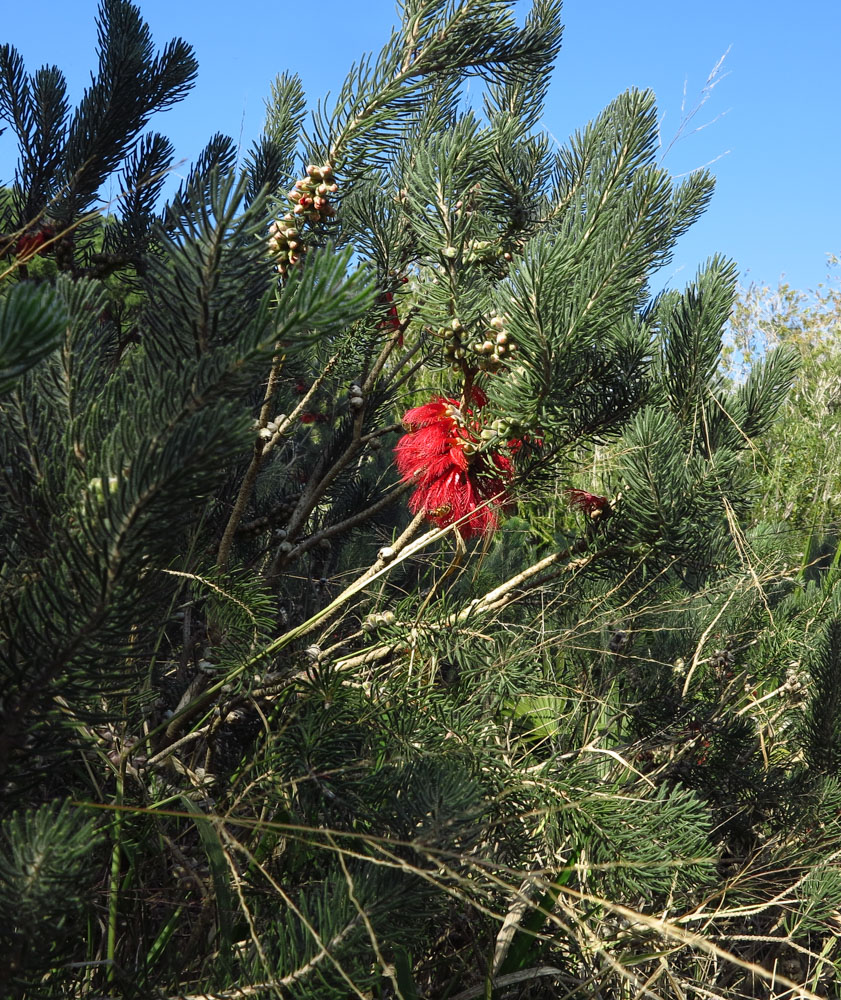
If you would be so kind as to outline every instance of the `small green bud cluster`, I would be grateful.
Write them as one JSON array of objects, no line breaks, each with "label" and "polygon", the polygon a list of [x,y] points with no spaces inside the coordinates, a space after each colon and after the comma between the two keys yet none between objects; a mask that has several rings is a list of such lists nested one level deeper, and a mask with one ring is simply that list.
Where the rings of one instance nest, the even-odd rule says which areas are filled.
[{"label": "small green bud cluster", "polygon": [[521,440],[533,429],[530,423],[523,422],[512,417],[500,417],[491,422],[481,433],[482,440],[488,441],[498,437],[508,440],[512,439]]},{"label": "small green bud cluster", "polygon": [[287,195],[291,208],[280,220],[273,222],[269,228],[268,249],[276,256],[278,269],[282,275],[286,274],[289,267],[298,263],[306,250],[301,230],[304,223],[316,224],[334,216],[336,211],[328,197],[339,189],[333,178],[333,169],[330,162],[319,166],[309,164],[306,169],[306,176],[296,181],[294,186]]},{"label": "small green bud cluster", "polygon": [[459,319],[455,316],[447,326],[440,327],[437,331],[437,335],[444,341],[444,352],[446,360],[458,371],[460,362],[466,355],[463,337],[465,330],[463,325]]},{"label": "small green bud cluster", "polygon": [[395,623],[395,614],[389,610],[385,612],[369,614],[364,620],[362,626],[363,630],[367,632],[371,632],[382,626],[387,626]]},{"label": "small green bud cluster", "polygon": [[444,342],[444,351],[445,357],[455,370],[459,370],[462,360],[472,355],[476,357],[477,368],[487,371],[495,371],[499,369],[503,361],[512,357],[518,349],[510,334],[506,331],[504,318],[498,315],[493,315],[478,339],[468,344],[465,327],[457,317],[453,318],[449,325],[438,329],[437,334]]},{"label": "small green bud cluster", "polygon": [[497,371],[504,360],[509,359],[517,350],[517,346],[510,334],[506,331],[504,318],[498,315],[493,315],[482,335],[485,339],[479,339],[470,345],[470,350],[479,358],[477,367],[487,371]]},{"label": "small green bud cluster", "polygon": [[503,250],[502,246],[497,241],[483,240],[470,240],[466,246],[464,256],[465,263],[493,263],[501,259],[509,262],[512,258],[511,253]]}]

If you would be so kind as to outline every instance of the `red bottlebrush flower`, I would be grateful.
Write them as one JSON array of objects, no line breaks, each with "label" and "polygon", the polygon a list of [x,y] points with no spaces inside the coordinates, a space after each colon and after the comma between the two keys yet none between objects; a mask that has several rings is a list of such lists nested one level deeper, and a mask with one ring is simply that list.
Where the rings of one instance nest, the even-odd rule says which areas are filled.
[{"label": "red bottlebrush flower", "polygon": [[301,379],[296,381],[293,391],[298,395],[303,395],[307,393],[310,387]]},{"label": "red bottlebrush flower", "polygon": [[329,418],[327,415],[319,412],[307,411],[303,411],[300,415],[300,419],[302,424],[323,423],[328,422]]},{"label": "red bottlebrush flower", "polygon": [[52,226],[46,225],[34,232],[22,234],[17,241],[15,248],[16,256],[28,258],[36,254],[41,254],[43,245],[55,236],[55,231]]},{"label": "red bottlebrush flower", "polygon": [[[456,400],[438,397],[430,402],[407,412],[402,420],[407,432],[395,447],[396,465],[403,481],[416,481],[417,486],[409,501],[409,508],[414,513],[422,512],[440,528],[459,521],[459,531],[464,539],[491,532],[498,526],[498,512],[511,506],[506,486],[514,474],[510,458],[495,452],[478,452],[480,440],[470,410],[463,414]],[[484,394],[477,390],[473,398],[478,408],[485,404]]]},{"label": "red bottlebrush flower", "polygon": [[582,511],[592,517],[597,517],[611,511],[609,500],[605,497],[593,494],[583,490],[568,488],[563,491],[568,495],[570,505]]}]

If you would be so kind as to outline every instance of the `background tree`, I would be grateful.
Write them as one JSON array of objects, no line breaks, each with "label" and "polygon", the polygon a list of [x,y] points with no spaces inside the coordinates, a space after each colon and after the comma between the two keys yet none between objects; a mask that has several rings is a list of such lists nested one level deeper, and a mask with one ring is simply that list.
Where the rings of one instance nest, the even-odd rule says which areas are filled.
[{"label": "background tree", "polygon": [[[797,354],[782,344],[735,386],[722,365],[723,335],[736,294],[734,265],[713,257],[687,289],[651,297],[649,280],[712,194],[704,171],[676,184],[656,162],[657,118],[652,94],[629,90],[557,152],[535,128],[561,35],[560,3],[538,0],[522,28],[499,0],[410,3],[380,55],[353,68],[334,108],[304,123],[305,99],[297,77],[278,76],[268,106],[266,132],[235,174],[228,138],[215,136],[171,203],[156,210],[166,141],[142,133],[150,112],[183,95],[196,69],[186,45],[175,41],[157,57],[138,10],[124,0],[104,0],[100,12],[100,72],[70,118],[58,70],[27,76],[14,49],[4,47],[1,112],[21,143],[21,164],[6,203],[6,270],[0,290],[2,500],[0,504],[3,827],[0,974],[6,993],[53,996],[559,996],[687,996],[820,996],[838,976],[832,893],[838,882],[838,614],[833,571],[794,581],[772,530],[755,516],[755,453],[797,372]],[[99,184],[120,167],[126,195],[108,220],[93,215]],[[110,307],[108,282],[135,295],[130,330]],[[461,86],[470,75],[485,79],[483,107],[465,108]],[[51,253],[56,274],[30,266]],[[103,246],[83,241],[96,222]]]},{"label": "background tree", "polygon": [[[784,522],[785,540],[793,561],[800,560],[805,567],[817,560],[825,561],[837,548],[837,528],[841,506],[841,479],[835,454],[839,430],[839,388],[841,381],[839,362],[839,331],[841,327],[841,301],[836,280],[831,280],[809,295],[782,283],[774,290],[767,286],[751,286],[740,295],[731,321],[734,358],[749,359],[783,342],[798,349],[803,365],[779,420],[763,440],[759,455],[759,469],[763,484],[760,515],[772,522]],[[836,267],[835,257],[830,257],[830,267]]]}]

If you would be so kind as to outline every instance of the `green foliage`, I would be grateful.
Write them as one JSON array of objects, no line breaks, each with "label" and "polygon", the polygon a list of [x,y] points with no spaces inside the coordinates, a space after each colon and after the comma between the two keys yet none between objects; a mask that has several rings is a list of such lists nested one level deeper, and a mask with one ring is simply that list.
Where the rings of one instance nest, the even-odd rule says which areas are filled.
[{"label": "green foliage", "polygon": [[58,967],[78,953],[85,906],[94,892],[90,876],[92,858],[96,856],[101,834],[91,816],[65,802],[55,801],[27,811],[13,813],[0,827],[0,908],[7,916],[0,930],[3,957],[0,961],[0,983],[6,995],[19,995],[24,988],[29,996],[53,995],[56,984],[49,981]]},{"label": "green foliage", "polygon": [[731,325],[731,365],[737,378],[744,378],[735,359],[741,355],[744,364],[780,349],[800,354],[801,372],[783,407],[781,419],[764,434],[759,466],[762,477],[763,515],[770,520],[783,520],[794,545],[789,547],[796,552],[801,530],[813,530],[817,537],[833,531],[839,515],[841,491],[834,445],[839,429],[838,389],[839,381],[839,290],[835,279],[808,296],[782,283],[777,289],[755,286],[745,290],[737,301]]},{"label": "green foliage", "polygon": [[0,394],[6,394],[27,371],[55,350],[60,340],[64,318],[59,302],[50,290],[26,285],[19,285],[9,290],[8,294],[0,299]]}]

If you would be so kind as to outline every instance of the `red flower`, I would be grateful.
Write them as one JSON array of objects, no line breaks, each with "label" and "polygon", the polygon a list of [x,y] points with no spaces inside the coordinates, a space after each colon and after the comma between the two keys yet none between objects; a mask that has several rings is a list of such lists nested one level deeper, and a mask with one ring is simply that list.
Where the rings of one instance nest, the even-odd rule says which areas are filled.
[{"label": "red flower", "polygon": [[15,248],[16,255],[20,257],[28,258],[34,255],[43,253],[42,246],[56,235],[53,226],[46,225],[34,232],[22,234],[17,241]]},{"label": "red flower", "polygon": [[[383,306],[388,306],[385,316],[379,323],[380,329],[394,332],[400,329],[401,323],[396,305],[393,304],[393,293],[387,291],[378,295],[377,303]],[[398,338],[398,346],[403,346],[404,340],[401,332]]]},{"label": "red flower", "polygon": [[570,506],[577,508],[592,517],[603,514],[611,510],[609,502],[607,498],[587,492],[583,490],[568,488],[564,490],[569,499]]},{"label": "red flower", "polygon": [[327,422],[329,418],[326,414],[310,411],[303,411],[300,415],[300,419],[302,424],[323,423]]},{"label": "red flower", "polygon": [[[480,443],[477,424],[470,410],[461,411],[457,400],[438,397],[430,402],[407,412],[402,420],[407,432],[395,447],[396,465],[403,481],[416,481],[417,486],[408,503],[412,513],[422,512],[440,528],[459,521],[459,531],[465,539],[493,531],[498,525],[498,510],[510,507],[511,501],[505,486],[514,474],[510,459],[496,452],[477,450]],[[472,395],[478,409],[487,401],[478,388]]]}]

